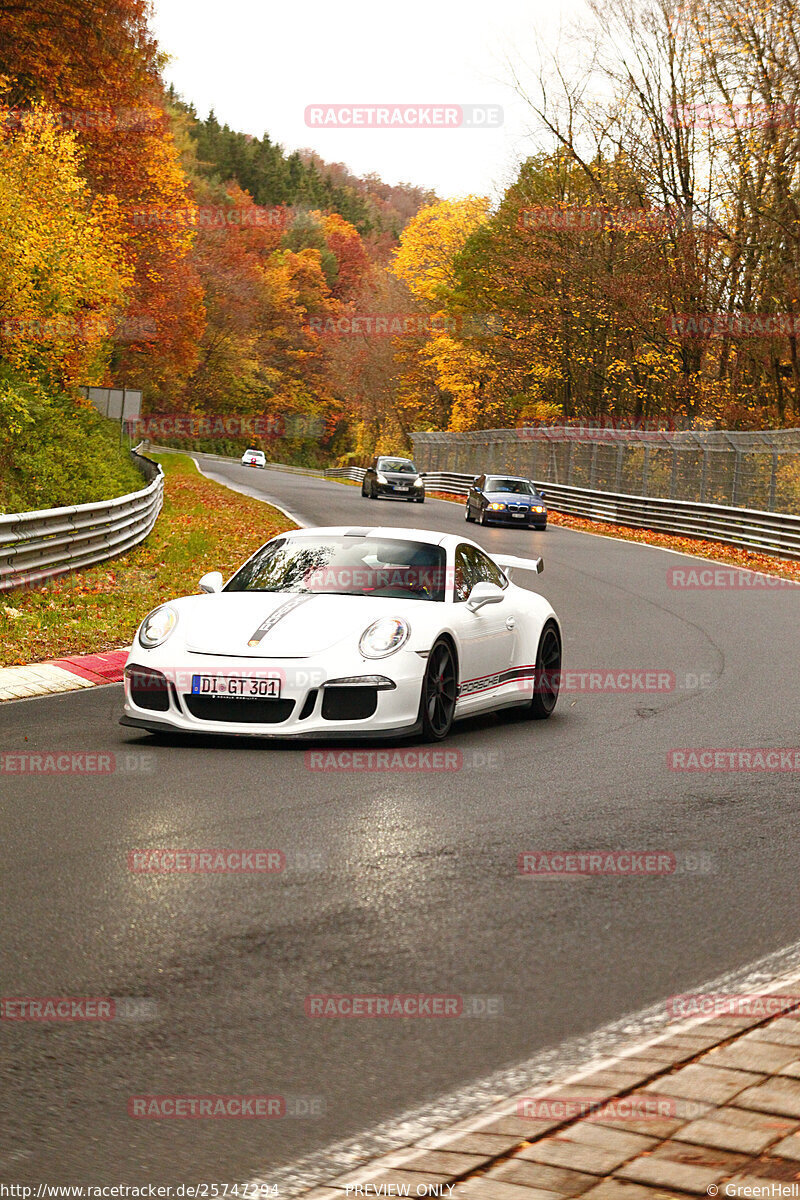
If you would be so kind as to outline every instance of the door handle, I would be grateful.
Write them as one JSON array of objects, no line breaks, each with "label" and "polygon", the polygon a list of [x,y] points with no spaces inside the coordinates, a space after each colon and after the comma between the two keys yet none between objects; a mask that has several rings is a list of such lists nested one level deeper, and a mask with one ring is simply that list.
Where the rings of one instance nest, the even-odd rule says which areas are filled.
[{"label": "door handle", "polygon": [[506,620],[506,628],[510,630],[514,630],[516,623],[514,616],[509,616]]}]

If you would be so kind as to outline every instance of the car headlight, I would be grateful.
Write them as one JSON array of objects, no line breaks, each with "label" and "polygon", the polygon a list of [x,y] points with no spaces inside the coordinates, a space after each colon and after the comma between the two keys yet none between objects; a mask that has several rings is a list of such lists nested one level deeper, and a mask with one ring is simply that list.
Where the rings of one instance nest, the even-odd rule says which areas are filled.
[{"label": "car headlight", "polygon": [[384,617],[379,619],[369,626],[362,635],[359,644],[360,651],[367,658],[375,659],[387,657],[397,651],[407,640],[410,634],[410,629],[406,621],[400,618],[394,618]]},{"label": "car headlight", "polygon": [[424,485],[424,481],[422,477],[418,477],[415,481],[414,486],[417,487],[423,487]]},{"label": "car headlight", "polygon": [[153,649],[164,643],[175,629],[178,619],[178,615],[175,609],[168,605],[164,605],[154,610],[144,619],[139,630],[138,639],[141,646],[147,649]]},{"label": "car headlight", "polygon": [[537,512],[538,513],[542,513],[546,511],[544,507],[540,506],[534,506],[533,511]]},{"label": "car headlight", "polygon": [[378,471],[376,474],[377,481],[382,484],[387,484],[388,481],[385,475]]},{"label": "car headlight", "polygon": [[489,510],[498,511],[506,509],[506,505],[502,503],[492,503],[489,506]]}]

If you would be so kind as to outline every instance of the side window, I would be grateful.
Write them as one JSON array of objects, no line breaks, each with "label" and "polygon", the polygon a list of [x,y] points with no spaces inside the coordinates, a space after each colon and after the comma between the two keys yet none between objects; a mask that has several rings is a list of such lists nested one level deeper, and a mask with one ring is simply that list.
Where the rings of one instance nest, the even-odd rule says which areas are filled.
[{"label": "side window", "polygon": [[480,550],[470,547],[474,561],[474,569],[477,580],[488,582],[492,583],[504,589],[508,586],[508,580],[498,566],[485,554]]},{"label": "side window", "polygon": [[475,582],[474,567],[470,557],[470,547],[464,544],[457,546],[454,559],[454,601],[458,603],[465,602],[468,598]]}]

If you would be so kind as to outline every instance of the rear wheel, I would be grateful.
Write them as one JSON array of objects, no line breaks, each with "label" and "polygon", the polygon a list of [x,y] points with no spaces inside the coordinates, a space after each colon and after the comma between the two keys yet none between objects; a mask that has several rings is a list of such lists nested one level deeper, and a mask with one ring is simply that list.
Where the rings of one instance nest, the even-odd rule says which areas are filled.
[{"label": "rear wheel", "polygon": [[539,643],[534,681],[534,694],[527,714],[531,719],[540,720],[550,718],[556,706],[560,687],[560,677],[562,654],[560,637],[556,624],[552,620],[547,622],[542,632]]},{"label": "rear wheel", "polygon": [[447,641],[439,640],[435,644],[429,656],[422,687],[420,707],[420,716],[423,738],[427,741],[440,741],[447,737],[453,724],[457,695],[457,676],[454,652]]}]

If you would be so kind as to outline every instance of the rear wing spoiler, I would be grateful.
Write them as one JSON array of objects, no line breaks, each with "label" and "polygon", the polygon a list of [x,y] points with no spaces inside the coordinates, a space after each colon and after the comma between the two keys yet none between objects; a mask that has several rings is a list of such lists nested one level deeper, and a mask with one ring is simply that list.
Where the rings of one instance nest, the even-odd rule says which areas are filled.
[{"label": "rear wing spoiler", "polygon": [[540,574],[544,571],[544,563],[542,558],[528,559],[502,554],[490,555],[493,560],[503,571],[510,578],[515,569],[525,570]]}]

